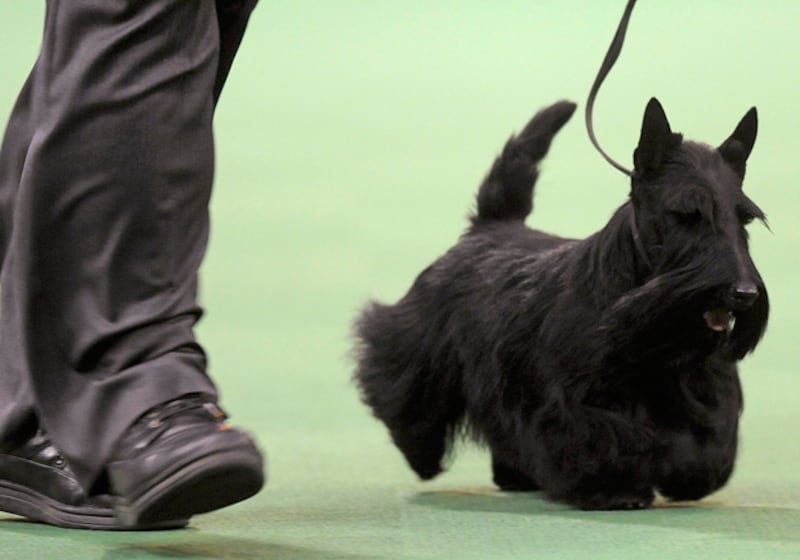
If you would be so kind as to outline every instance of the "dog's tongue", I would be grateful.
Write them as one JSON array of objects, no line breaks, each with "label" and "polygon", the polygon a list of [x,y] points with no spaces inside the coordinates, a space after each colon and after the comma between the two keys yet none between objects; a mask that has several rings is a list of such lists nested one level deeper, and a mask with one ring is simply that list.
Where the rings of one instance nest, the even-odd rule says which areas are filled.
[{"label": "dog's tongue", "polygon": [[720,332],[727,330],[731,322],[732,318],[731,312],[725,309],[716,309],[705,312],[703,316],[709,328],[715,331]]}]

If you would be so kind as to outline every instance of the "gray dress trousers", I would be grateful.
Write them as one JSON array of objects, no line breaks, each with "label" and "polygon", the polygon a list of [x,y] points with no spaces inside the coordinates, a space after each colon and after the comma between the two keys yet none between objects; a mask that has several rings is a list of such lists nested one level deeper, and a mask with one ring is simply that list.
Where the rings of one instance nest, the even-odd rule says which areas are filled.
[{"label": "gray dress trousers", "polygon": [[152,406],[189,393],[217,394],[207,374],[205,356],[192,331],[202,312],[197,303],[197,272],[205,251],[209,228],[208,205],[214,169],[212,114],[256,0],[48,0],[41,51],[11,113],[0,156],[0,445],[10,446],[43,427],[88,489],[97,480],[117,440],[130,423]]}]

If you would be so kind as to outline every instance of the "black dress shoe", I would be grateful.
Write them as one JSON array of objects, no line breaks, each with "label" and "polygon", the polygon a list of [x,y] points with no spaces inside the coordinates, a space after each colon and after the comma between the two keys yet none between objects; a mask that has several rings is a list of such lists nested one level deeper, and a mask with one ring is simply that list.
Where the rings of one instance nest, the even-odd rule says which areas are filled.
[{"label": "black dress shoe", "polygon": [[263,459],[252,438],[244,431],[230,427],[225,414],[215,405],[200,395],[189,395],[156,407],[138,419],[122,437],[107,468],[117,520],[121,525],[130,527],[167,522],[222,508],[253,496],[264,484]]},{"label": "black dress shoe", "polygon": [[[22,444],[0,452],[0,510],[41,522],[61,527],[72,528],[111,530],[123,528],[115,518],[110,497],[106,495],[88,496],[61,455],[41,430]],[[184,519],[165,524],[161,528],[185,526],[189,520]],[[128,529],[151,527],[124,527]]]}]

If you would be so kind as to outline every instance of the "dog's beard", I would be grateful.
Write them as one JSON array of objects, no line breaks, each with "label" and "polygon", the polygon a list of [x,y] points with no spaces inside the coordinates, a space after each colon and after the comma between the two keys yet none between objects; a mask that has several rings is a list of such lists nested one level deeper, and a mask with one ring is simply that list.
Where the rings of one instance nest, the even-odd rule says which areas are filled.
[{"label": "dog's beard", "polygon": [[702,312],[703,328],[707,333],[713,333],[717,336],[726,358],[733,360],[740,360],[748,353],[754,350],[764,333],[766,328],[769,311],[769,305],[767,293],[765,288],[762,284],[759,288],[760,297],[749,307],[741,310],[731,308],[724,303],[718,303],[723,298],[716,298],[716,303],[706,304],[706,311]]},{"label": "dog's beard", "polygon": [[[680,359],[688,359],[694,356],[720,351],[726,359],[739,360],[755,348],[765,331],[769,309],[767,292],[763,285],[759,286],[760,296],[747,310],[733,310],[723,303],[719,288],[704,288],[695,284],[667,281],[660,278],[620,299],[608,311],[599,325],[598,331],[600,344],[612,350],[607,359],[634,361],[661,355],[659,359],[670,360],[676,349],[681,349]],[[674,305],[664,306],[664,301],[672,299]]]},{"label": "dog's beard", "polygon": [[765,332],[768,320],[769,310],[769,303],[766,289],[763,285],[759,287],[760,295],[753,305],[744,310],[733,312],[732,330],[728,334],[725,352],[728,358],[734,360],[740,360],[748,353],[754,350]]},{"label": "dog's beard", "polygon": [[[694,313],[697,327],[694,332],[699,333],[698,328],[716,342],[716,348],[721,350],[726,359],[737,361],[742,359],[748,353],[754,350],[765,332],[769,313],[769,304],[767,292],[764,286],[760,284],[759,289],[760,296],[751,306],[745,309],[735,309],[722,302],[724,298],[718,294],[716,298],[710,294],[698,300],[705,300],[706,304],[701,304]],[[709,338],[701,334],[701,338]],[[699,314],[703,319],[696,318]]]}]

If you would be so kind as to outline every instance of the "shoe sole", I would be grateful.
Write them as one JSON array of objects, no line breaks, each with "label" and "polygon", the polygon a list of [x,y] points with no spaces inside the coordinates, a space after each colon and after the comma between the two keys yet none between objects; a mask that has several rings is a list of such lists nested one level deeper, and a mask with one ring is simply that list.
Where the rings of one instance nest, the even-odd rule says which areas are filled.
[{"label": "shoe sole", "polygon": [[0,511],[24,517],[39,522],[63,528],[99,530],[140,530],[171,529],[184,528],[188,523],[188,517],[174,517],[168,520],[149,525],[141,524],[131,524],[124,526],[118,522],[111,507],[106,508],[87,506],[73,506],[59,502],[23,486],[7,481],[0,481]]},{"label": "shoe sole", "polygon": [[239,502],[255,495],[264,485],[264,466],[260,456],[249,450],[228,450],[203,457],[185,465],[154,484],[140,496],[132,499],[113,497],[113,503],[117,521],[123,527],[159,524],[176,519],[188,519],[193,515],[213,511]]}]

